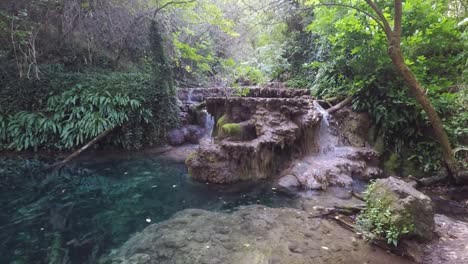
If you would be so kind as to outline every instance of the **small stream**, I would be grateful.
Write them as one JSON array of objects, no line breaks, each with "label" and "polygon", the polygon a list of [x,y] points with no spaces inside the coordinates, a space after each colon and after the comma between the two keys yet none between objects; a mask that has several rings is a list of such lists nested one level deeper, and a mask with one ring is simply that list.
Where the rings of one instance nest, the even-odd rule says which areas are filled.
[{"label": "small stream", "polygon": [[241,205],[262,204],[274,207],[288,205],[289,198],[277,193],[266,183],[245,184],[230,186],[216,186],[193,182],[189,177],[183,163],[171,161],[160,156],[130,155],[125,157],[108,159],[96,157],[88,157],[71,168],[56,175],[47,185],[40,187],[44,179],[52,175],[40,173],[41,163],[34,159],[1,160],[2,164],[0,171],[1,181],[0,200],[2,204],[0,215],[0,263],[50,263],[55,248],[68,256],[69,263],[96,263],[99,256],[108,253],[110,249],[118,247],[134,233],[141,230],[148,225],[168,219],[175,213],[187,208],[198,208],[207,210],[228,212]]}]

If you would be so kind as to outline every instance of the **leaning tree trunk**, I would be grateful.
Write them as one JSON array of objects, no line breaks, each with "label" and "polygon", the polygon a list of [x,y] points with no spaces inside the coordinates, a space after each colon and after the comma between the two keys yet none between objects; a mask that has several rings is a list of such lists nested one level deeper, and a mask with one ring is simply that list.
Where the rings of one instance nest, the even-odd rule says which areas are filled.
[{"label": "leaning tree trunk", "polygon": [[397,70],[403,77],[409,87],[411,92],[416,100],[421,106],[426,113],[433,129],[436,139],[439,143],[441,145],[443,157],[447,168],[456,181],[462,180],[457,178],[457,165],[448,136],[444,129],[440,118],[416,77],[406,64],[401,50],[399,37],[396,37],[390,41],[389,55],[393,62]]}]

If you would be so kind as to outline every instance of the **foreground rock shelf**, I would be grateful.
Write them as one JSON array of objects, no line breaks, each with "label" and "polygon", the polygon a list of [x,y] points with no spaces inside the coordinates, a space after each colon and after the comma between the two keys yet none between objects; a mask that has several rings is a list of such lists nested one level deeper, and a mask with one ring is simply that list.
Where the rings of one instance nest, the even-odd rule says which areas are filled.
[{"label": "foreground rock shelf", "polygon": [[149,226],[141,232],[137,234],[111,255],[106,263],[121,264],[207,263],[212,264],[271,264],[348,263],[377,263],[381,264],[412,263],[407,260],[390,254],[378,248],[374,248],[362,240],[355,238],[352,232],[342,229],[339,225],[324,219],[317,218],[319,212],[313,210],[308,212],[289,208],[271,208],[260,206],[249,206],[241,208],[232,214],[218,213],[201,210],[190,209],[179,212],[170,220]]}]

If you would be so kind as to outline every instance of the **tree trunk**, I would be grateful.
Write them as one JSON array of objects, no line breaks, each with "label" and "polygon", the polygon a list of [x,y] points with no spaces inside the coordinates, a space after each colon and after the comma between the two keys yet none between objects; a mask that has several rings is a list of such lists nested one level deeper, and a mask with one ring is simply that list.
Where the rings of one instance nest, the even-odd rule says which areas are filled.
[{"label": "tree trunk", "polygon": [[390,40],[389,56],[390,56],[397,70],[403,77],[409,87],[412,94],[416,100],[422,107],[426,113],[433,129],[436,140],[440,143],[444,160],[447,168],[457,182],[460,180],[457,176],[457,165],[448,136],[443,127],[442,122],[429,99],[425,93],[419,82],[414,74],[405,63],[399,42],[401,41],[396,37]]},{"label": "tree trunk", "polygon": [[333,106],[328,109],[327,110],[328,113],[331,114],[337,111],[346,106],[352,102],[352,98],[353,97],[349,96],[339,103]]}]

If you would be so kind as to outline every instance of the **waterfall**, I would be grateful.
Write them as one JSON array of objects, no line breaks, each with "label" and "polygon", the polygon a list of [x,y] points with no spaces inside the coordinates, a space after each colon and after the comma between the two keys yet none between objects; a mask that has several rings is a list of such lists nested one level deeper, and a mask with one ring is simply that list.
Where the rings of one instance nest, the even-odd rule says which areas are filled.
[{"label": "waterfall", "polygon": [[205,128],[205,137],[210,138],[212,138],[212,135],[214,127],[215,121],[213,116],[205,109],[201,111],[204,112],[205,120],[204,124]]},{"label": "waterfall", "polygon": [[187,96],[187,101],[189,104],[193,103],[192,99],[193,93],[193,89],[189,89]]},{"label": "waterfall", "polygon": [[317,102],[319,101],[314,100],[313,103],[318,112],[322,114],[322,117],[319,130],[318,133],[317,142],[319,146],[320,152],[320,154],[326,154],[326,153],[335,151],[335,147],[337,146],[339,141],[337,136],[333,135],[331,130],[330,127],[329,121],[330,117],[329,113]]}]

